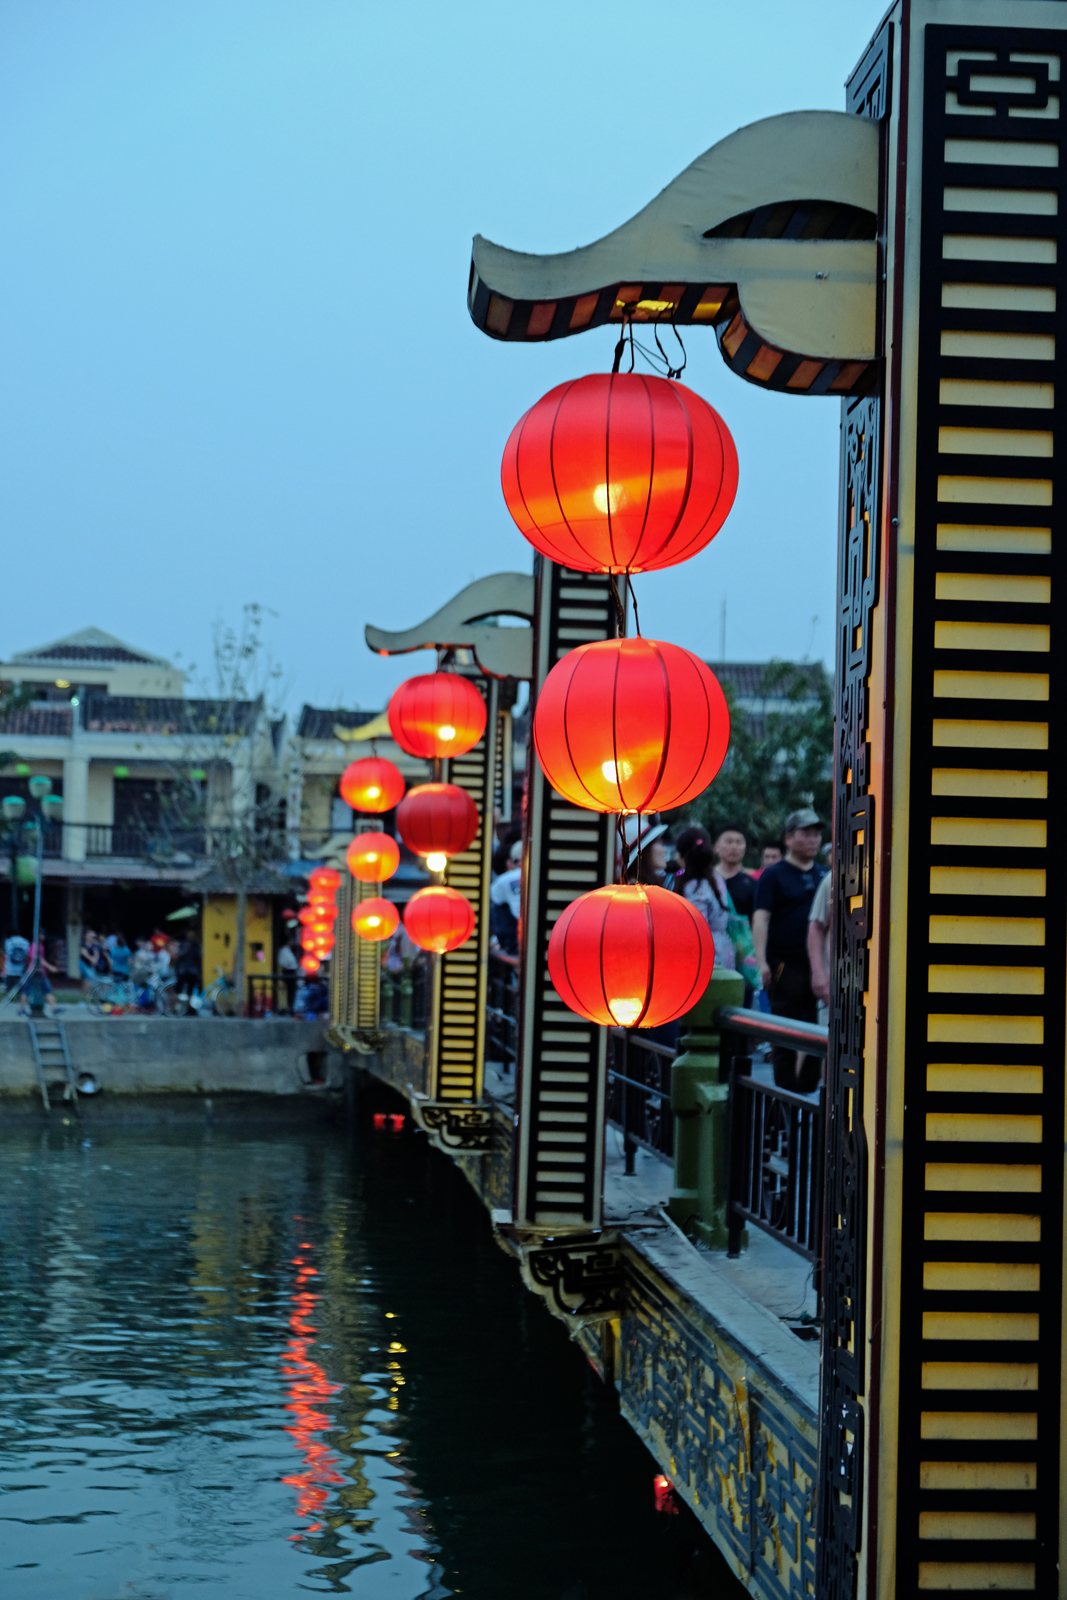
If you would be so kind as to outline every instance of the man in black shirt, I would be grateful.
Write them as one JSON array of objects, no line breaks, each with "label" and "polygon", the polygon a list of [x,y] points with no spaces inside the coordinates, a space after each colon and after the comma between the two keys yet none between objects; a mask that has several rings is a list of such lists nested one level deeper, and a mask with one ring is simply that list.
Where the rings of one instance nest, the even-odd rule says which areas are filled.
[{"label": "man in black shirt", "polygon": [[[765,869],[757,883],[752,937],[773,1013],[809,1023],[817,1021],[817,1001],[813,992],[807,946],[808,919],[814,894],[826,870],[815,861],[822,844],[822,824],[815,811],[807,807],[790,814],[785,825],[786,859]],[[775,1083],[779,1086],[806,1094],[819,1083],[820,1058],[777,1047],[773,1053]]]},{"label": "man in black shirt", "polygon": [[735,824],[729,824],[721,829],[714,842],[717,870],[726,883],[734,908],[738,913],[751,919],[754,908],[756,881],[743,870],[742,864],[747,845],[743,830]]}]

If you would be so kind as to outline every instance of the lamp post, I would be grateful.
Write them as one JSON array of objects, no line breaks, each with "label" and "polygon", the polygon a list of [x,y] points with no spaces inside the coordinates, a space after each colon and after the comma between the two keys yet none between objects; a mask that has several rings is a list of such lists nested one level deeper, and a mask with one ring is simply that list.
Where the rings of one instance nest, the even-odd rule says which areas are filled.
[{"label": "lamp post", "polygon": [[[33,936],[36,964],[40,916],[42,865],[45,827],[54,825],[62,819],[63,797],[51,794],[52,780],[46,776],[36,775],[29,778],[30,801],[20,796],[6,796],[0,803],[4,841],[10,864],[12,933],[19,932],[18,891],[21,883],[33,881],[35,885]],[[28,861],[32,863],[32,878],[22,865]]]}]

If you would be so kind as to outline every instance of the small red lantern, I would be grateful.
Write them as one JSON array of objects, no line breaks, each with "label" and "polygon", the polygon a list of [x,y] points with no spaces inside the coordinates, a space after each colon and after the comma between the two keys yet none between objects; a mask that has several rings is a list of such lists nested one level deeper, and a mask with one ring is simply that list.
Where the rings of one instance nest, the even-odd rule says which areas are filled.
[{"label": "small red lantern", "polygon": [[726,699],[716,677],[696,655],[673,644],[638,638],[603,641],[578,647],[564,656],[548,674],[536,706],[532,732],[538,759],[553,788],[574,804],[590,810],[607,812],[662,811],[678,807],[704,791],[720,769],[729,745],[730,721]]},{"label": "small red lantern", "polygon": [[300,960],[300,966],[307,973],[312,974],[316,972],[320,969],[321,963],[317,957],[307,952]]},{"label": "small red lantern", "polygon": [[476,805],[468,793],[455,784],[431,783],[411,788],[397,811],[397,828],[404,843],[415,854],[424,856],[431,872],[443,870],[448,858],[469,849],[477,834],[480,820]]},{"label": "small red lantern", "polygon": [[440,672],[410,678],[396,690],[388,705],[389,726],[395,740],[408,754],[425,759],[449,757],[463,754],[475,746],[485,731],[487,718],[485,702],[478,690],[466,679],[455,673]]},{"label": "small red lantern", "polygon": [[361,882],[383,882],[393,875],[399,866],[400,852],[395,840],[387,834],[379,832],[369,832],[355,836],[346,853],[346,862],[351,875]]},{"label": "small red lantern", "polygon": [[543,554],[571,569],[592,572],[637,572],[661,569],[690,558],[709,543],[729,515],[737,489],[738,465],[733,439],[721,417],[699,396],[674,380],[637,374],[594,374],[555,387],[519,420],[508,441],[502,464],[502,485],[507,507],[523,535]]},{"label": "small red lantern", "polygon": [[391,937],[399,925],[400,917],[398,909],[394,903],[382,897],[374,897],[360,902],[353,910],[351,918],[352,927],[359,937],[372,942],[379,942]]},{"label": "small red lantern", "polygon": [[318,936],[306,927],[302,931],[300,938],[300,942],[302,949],[309,952],[314,950],[317,942]]},{"label": "small red lantern", "polygon": [[399,770],[392,762],[380,757],[369,757],[350,763],[340,778],[340,792],[343,800],[356,811],[375,814],[387,812],[395,807],[404,793],[405,781]]},{"label": "small red lantern", "polygon": [[453,950],[464,944],[474,931],[475,915],[470,903],[457,891],[446,886],[434,885],[418,891],[408,902],[404,915],[405,928],[412,941],[422,949],[439,953]]},{"label": "small red lantern", "polygon": [[311,890],[320,890],[327,891],[331,896],[335,895],[341,883],[340,873],[336,869],[325,867],[315,867],[309,875],[309,883]]},{"label": "small red lantern", "polygon": [[656,886],[611,886],[588,892],[567,906],[553,928],[548,947],[549,972],[556,991],[569,1008],[597,1025],[652,1028],[676,1019],[693,1006],[706,989],[714,964],[714,942],[706,920],[684,897]]}]

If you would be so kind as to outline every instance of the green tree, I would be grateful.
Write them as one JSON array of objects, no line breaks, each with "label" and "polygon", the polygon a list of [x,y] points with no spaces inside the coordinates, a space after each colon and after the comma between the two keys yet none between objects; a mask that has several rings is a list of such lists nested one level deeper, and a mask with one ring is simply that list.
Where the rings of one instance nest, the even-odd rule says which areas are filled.
[{"label": "green tree", "polygon": [[724,684],[731,713],[731,745],[725,761],[713,784],[695,801],[671,815],[676,827],[683,819],[702,822],[713,836],[731,821],[743,827],[749,842],[749,864],[756,864],[761,844],[780,837],[786,816],[799,806],[812,805],[829,828],[832,811],[832,767],[834,734],[833,681],[821,664],[812,665],[773,660],[761,678],[760,694],[774,698],[781,707],[758,716],[736,709],[729,684]]}]

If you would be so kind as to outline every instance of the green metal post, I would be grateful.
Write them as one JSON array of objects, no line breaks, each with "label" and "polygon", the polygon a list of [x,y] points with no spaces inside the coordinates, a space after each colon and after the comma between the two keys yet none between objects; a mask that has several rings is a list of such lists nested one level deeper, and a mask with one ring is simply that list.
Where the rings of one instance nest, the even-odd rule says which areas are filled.
[{"label": "green metal post", "polygon": [[743,1003],[744,981],[738,973],[715,968],[703,997],[682,1019],[682,1049],[672,1065],[671,1104],[674,1115],[674,1184],[667,1210],[673,1221],[710,1247],[726,1249],[728,1241],[726,1211],[726,1117],[729,1085],[720,1075],[720,1035],[713,1022],[714,1011],[721,1006],[739,1006]]}]

